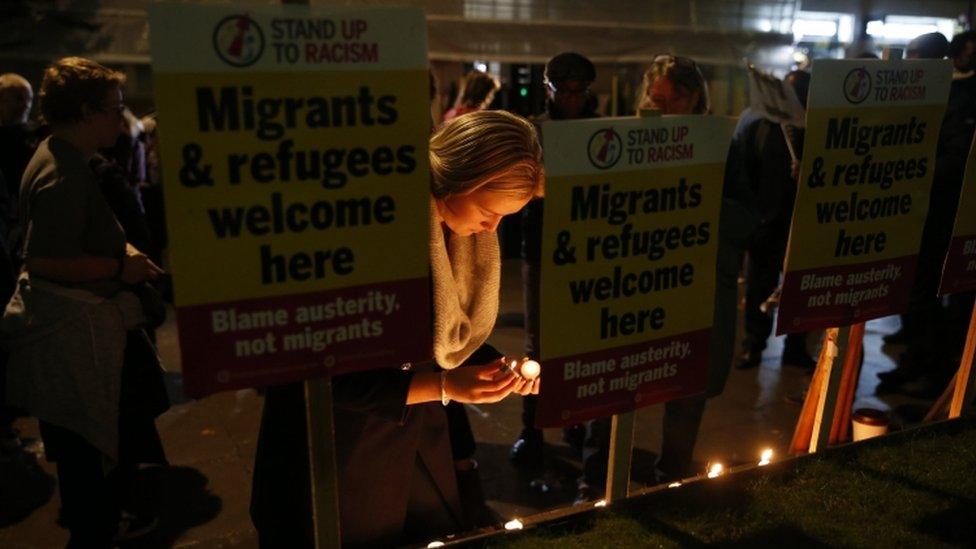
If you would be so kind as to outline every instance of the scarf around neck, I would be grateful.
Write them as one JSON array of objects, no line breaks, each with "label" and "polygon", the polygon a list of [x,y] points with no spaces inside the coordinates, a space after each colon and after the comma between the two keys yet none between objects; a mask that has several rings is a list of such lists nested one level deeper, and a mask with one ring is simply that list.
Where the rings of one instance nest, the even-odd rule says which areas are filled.
[{"label": "scarf around neck", "polygon": [[446,369],[452,369],[460,365],[486,341],[491,333],[498,314],[501,264],[497,234],[493,231],[461,236],[448,231],[446,236],[436,204],[431,200],[430,257],[433,284],[434,326],[433,334],[434,358],[438,365]]}]

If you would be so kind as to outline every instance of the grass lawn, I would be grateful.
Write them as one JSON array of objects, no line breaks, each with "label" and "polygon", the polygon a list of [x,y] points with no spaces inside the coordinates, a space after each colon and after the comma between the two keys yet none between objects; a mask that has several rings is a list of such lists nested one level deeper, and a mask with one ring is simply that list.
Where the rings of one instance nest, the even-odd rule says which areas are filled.
[{"label": "grass lawn", "polygon": [[514,533],[484,538],[471,542],[479,546],[523,548],[630,547],[690,547],[706,545],[753,547],[976,547],[976,420],[956,420],[914,429],[879,439],[829,450],[826,455],[808,456],[685,485],[679,488],[658,490],[608,507],[574,515]]}]

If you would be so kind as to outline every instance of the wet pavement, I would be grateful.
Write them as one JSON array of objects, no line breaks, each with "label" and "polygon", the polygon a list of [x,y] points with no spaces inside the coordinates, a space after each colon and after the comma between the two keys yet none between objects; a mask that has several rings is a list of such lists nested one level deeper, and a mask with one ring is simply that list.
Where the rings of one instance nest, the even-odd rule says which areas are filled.
[{"label": "wet pavement", "polygon": [[[143,470],[144,510],[159,515],[160,528],[127,547],[258,547],[248,513],[254,453],[262,401],[255,390],[230,391],[198,400],[187,399],[180,391],[179,357],[175,326],[171,319],[158,333],[160,353],[168,372],[167,380],[174,406],[157,421],[171,467],[149,467]],[[800,408],[799,398],[809,381],[809,373],[796,367],[779,365],[783,337],[771,339],[759,369],[732,371],[724,393],[708,402],[695,454],[702,470],[712,460],[732,465],[757,461],[762,448],[772,447],[778,456],[785,455]],[[517,517],[572,504],[580,464],[578,457],[562,439],[561,429],[546,429],[549,470],[538,478],[521,477],[507,462],[508,449],[521,430],[521,403],[517,395],[495,405],[467,406],[478,443],[477,454],[485,492],[492,508],[505,518]],[[59,503],[53,465],[45,462],[34,419],[21,419],[16,423],[26,443],[23,451],[0,458],[0,547],[15,549],[63,547],[68,533],[56,525]],[[883,346],[881,336],[896,331],[900,321],[895,317],[868,322],[864,344],[866,353],[855,405],[897,410],[908,421],[925,414],[927,402],[899,395],[876,397],[877,373],[894,368],[900,346]],[[522,301],[518,261],[506,261],[504,268],[501,316],[491,340],[504,354],[521,354],[524,340],[521,318]],[[662,406],[652,406],[637,412],[632,489],[648,485],[660,439]],[[811,335],[810,350],[815,353],[817,343]]]}]

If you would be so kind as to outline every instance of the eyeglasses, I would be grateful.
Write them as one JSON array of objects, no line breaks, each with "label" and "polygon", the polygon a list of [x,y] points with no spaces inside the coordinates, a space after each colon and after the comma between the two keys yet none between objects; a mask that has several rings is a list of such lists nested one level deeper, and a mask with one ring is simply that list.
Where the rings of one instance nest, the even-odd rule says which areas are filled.
[{"label": "eyeglasses", "polygon": [[582,86],[578,89],[572,89],[568,86],[565,86],[566,82],[557,84],[547,80],[546,79],[545,84],[550,91],[554,94],[567,96],[572,95],[587,95],[590,93],[589,84],[584,82]]}]

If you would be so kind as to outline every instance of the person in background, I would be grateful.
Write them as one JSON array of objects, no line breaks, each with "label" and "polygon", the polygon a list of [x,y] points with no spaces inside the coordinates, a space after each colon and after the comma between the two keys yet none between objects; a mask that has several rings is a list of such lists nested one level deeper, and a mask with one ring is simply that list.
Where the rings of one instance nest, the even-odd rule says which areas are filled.
[{"label": "person in background", "polygon": [[[656,464],[656,481],[662,482],[685,477],[691,472],[693,452],[707,399],[721,394],[728,376],[733,355],[736,315],[737,281],[747,240],[757,226],[755,198],[749,187],[740,181],[725,181],[720,219],[714,322],[709,344],[710,358],[706,393],[666,402],[662,427],[662,448]],[[697,64],[690,58],[665,54],[657,56],[645,74],[637,105],[638,110],[654,110],[663,115],[706,115],[710,108],[707,84]],[[577,504],[603,496],[609,456],[610,419],[604,418],[588,422],[584,451],[583,474],[578,483]]]},{"label": "person in background", "polygon": [[0,221],[3,225],[0,229],[6,238],[17,225],[16,210],[20,184],[23,173],[37,146],[37,132],[29,123],[29,116],[33,102],[33,90],[29,82],[19,74],[8,73],[0,75],[0,171],[7,183],[0,191]]},{"label": "person in background", "polygon": [[955,294],[949,297],[949,307],[944,307],[938,292],[943,263],[950,241],[968,156],[976,127],[976,78],[972,77],[974,36],[971,31],[957,35],[950,45],[940,33],[930,33],[914,39],[908,46],[908,57],[939,59],[950,53],[955,68],[946,110],[939,133],[928,213],[923,229],[915,279],[901,330],[885,340],[889,343],[906,343],[906,348],[896,369],[878,374],[881,381],[877,389],[878,393],[905,392],[922,398],[935,398],[941,393],[957,369],[963,346],[968,317],[973,301],[972,293]]},{"label": "person in background", "polygon": [[[36,147],[35,133],[28,123],[33,99],[33,91],[29,82],[19,75],[12,73],[0,74],[0,297],[5,305],[13,293],[18,263],[15,257],[14,246],[18,245],[17,216],[17,197],[22,174]],[[21,412],[5,405],[5,373],[6,353],[0,352],[0,454],[12,454],[21,448],[20,436],[12,423]]]},{"label": "person in background", "polygon": [[20,197],[21,222],[24,228],[24,269],[0,325],[4,346],[9,352],[7,397],[17,406],[38,418],[47,458],[57,465],[62,521],[71,533],[68,547],[102,548],[142,534],[156,526],[153,518],[129,513],[139,463],[167,463],[154,421],[169,405],[157,356],[143,329],[149,321],[137,287],[163,272],[142,253],[127,243],[124,233],[100,191],[89,162],[99,147],[111,146],[117,138],[124,108],[122,92],[124,76],[86,58],[64,58],[46,69],[39,96],[40,111],[53,133],[39,145],[24,173]]},{"label": "person in background", "polygon": [[482,71],[471,71],[464,77],[464,87],[455,105],[444,114],[442,125],[461,115],[486,109],[493,101],[496,93],[500,89],[500,85],[494,77]]},{"label": "person in background", "polygon": [[[430,256],[433,302],[433,360],[333,377],[335,435],[342,544],[347,547],[385,547],[422,543],[468,528],[459,498],[445,408],[447,402],[488,403],[500,401],[511,393],[538,394],[539,380],[529,383],[513,374],[496,352],[485,346],[498,314],[501,262],[496,230],[502,218],[520,211],[534,195],[541,194],[544,178],[539,144],[530,122],[503,111],[483,111],[456,118],[434,134],[430,141],[431,191]],[[313,536],[304,395],[301,383],[267,389],[256,456],[250,512],[262,547],[312,547]]]},{"label": "person in background", "polygon": [[[756,198],[761,223],[749,241],[746,275],[743,351],[736,368],[749,369],[760,366],[762,353],[773,328],[772,312],[763,312],[761,307],[777,288],[783,266],[796,194],[795,165],[791,157],[783,130],[780,125],[755,115],[749,108],[741,114],[733,138],[727,168],[727,179],[743,177]],[[780,363],[813,370],[815,363],[806,349],[807,332],[787,334]],[[792,71],[784,79],[794,90],[801,104],[805,109],[811,74],[803,71]],[[802,150],[803,130],[791,129],[794,149],[799,154]]]},{"label": "person in background", "polygon": [[[541,136],[541,125],[548,120],[567,120],[593,118],[599,116],[595,111],[598,102],[589,89],[596,77],[595,67],[589,59],[579,53],[565,52],[555,56],[547,62],[544,72],[544,81],[547,97],[545,113],[531,119]],[[525,343],[526,355],[538,360],[539,342],[539,290],[543,201],[539,199],[531,201],[522,214],[522,275],[526,338]],[[535,427],[537,398],[533,396],[523,397],[522,430],[509,452],[510,462],[524,472],[535,472],[541,468],[543,461],[544,442],[542,430]],[[584,429],[582,425],[570,427],[564,430],[564,439],[578,451],[582,448]]]}]

